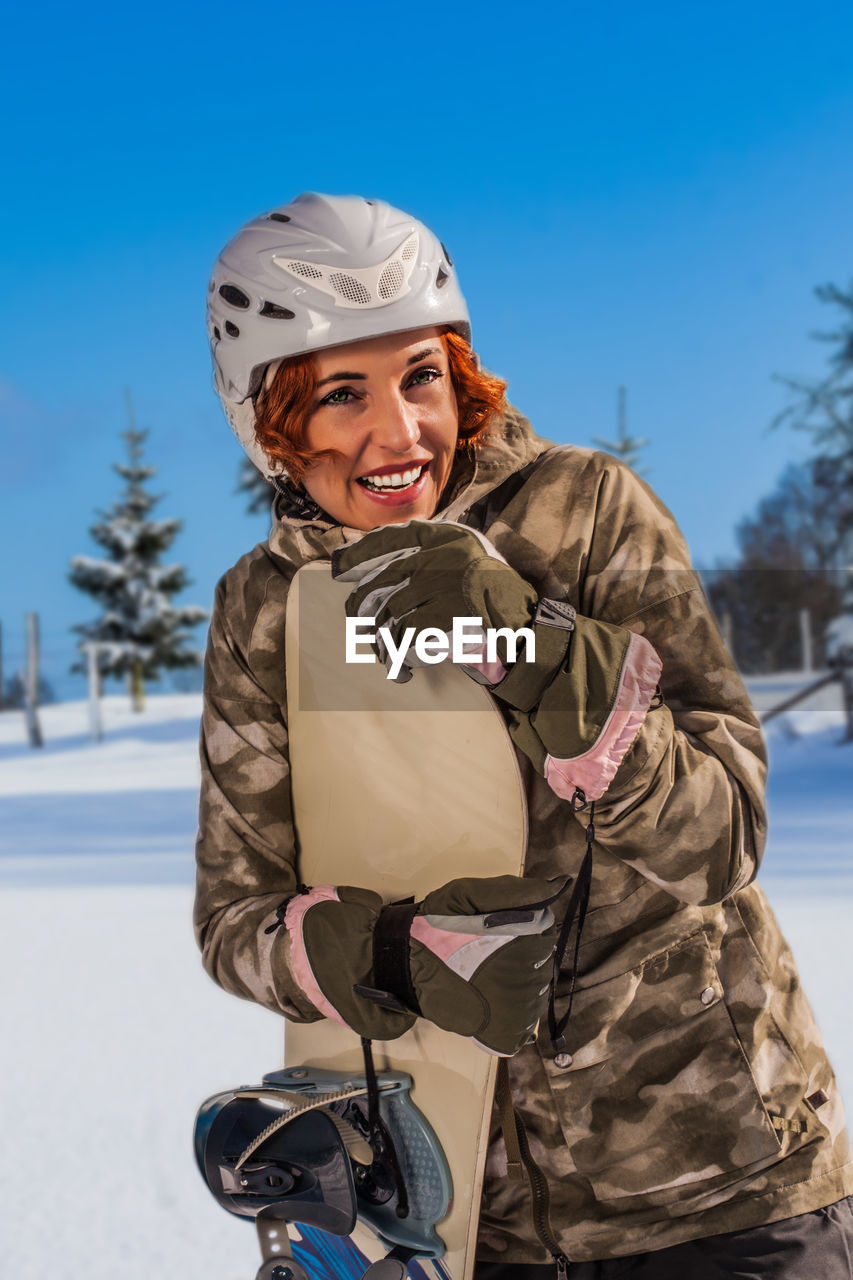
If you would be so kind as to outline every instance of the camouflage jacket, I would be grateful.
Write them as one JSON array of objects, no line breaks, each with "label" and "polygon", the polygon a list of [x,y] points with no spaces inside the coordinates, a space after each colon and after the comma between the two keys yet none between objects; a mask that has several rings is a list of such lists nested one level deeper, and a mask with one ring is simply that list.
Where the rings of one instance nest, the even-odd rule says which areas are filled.
[{"label": "camouflage jacket", "polygon": [[[708,609],[673,517],[634,474],[607,455],[567,446],[551,448],[512,410],[480,446],[457,457],[442,511],[479,527],[541,596],[567,600],[582,614],[644,634],[662,658],[664,706],[651,711],[597,808],[593,879],[565,1056],[556,1057],[546,1035],[509,1061],[513,1096],[550,1189],[552,1222],[566,1255],[578,1261],[624,1255],[757,1225],[825,1206],[853,1191],[853,1171],[837,1086],[785,941],[755,877],[764,841],[764,748],[757,719]],[[286,931],[265,932],[280,902],[296,888],[288,774],[283,620],[290,580],[301,563],[328,556],[348,535],[337,525],[278,512],[270,538],[230,569],[218,586],[206,664],[196,928],[208,972],[227,990],[303,1021],[318,1016],[289,975]],[[487,1261],[548,1261],[534,1231],[526,1186],[507,1179],[503,1141],[496,1124],[488,1156],[478,1256]],[[527,872],[536,877],[578,872],[585,845],[585,815],[574,813],[524,761],[530,825]]]}]

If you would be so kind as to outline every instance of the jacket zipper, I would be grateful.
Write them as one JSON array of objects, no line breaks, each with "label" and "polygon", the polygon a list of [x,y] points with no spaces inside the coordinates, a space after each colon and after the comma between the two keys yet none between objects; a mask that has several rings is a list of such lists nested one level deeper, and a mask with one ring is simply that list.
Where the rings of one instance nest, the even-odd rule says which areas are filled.
[{"label": "jacket zipper", "polygon": [[531,1154],[526,1130],[520,1117],[516,1112],[516,1127],[521,1155],[528,1177],[533,1204],[533,1221],[537,1236],[555,1262],[558,1280],[567,1280],[569,1260],[560,1247],[551,1227],[550,1220],[550,1200],[546,1183],[542,1173]]}]

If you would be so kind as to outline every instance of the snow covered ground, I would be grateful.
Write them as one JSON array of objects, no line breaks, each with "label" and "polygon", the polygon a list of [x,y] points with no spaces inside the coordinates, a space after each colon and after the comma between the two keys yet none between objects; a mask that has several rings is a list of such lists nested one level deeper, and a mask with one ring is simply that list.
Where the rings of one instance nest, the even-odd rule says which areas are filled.
[{"label": "snow covered ground", "polygon": [[[252,1228],[217,1208],[195,1168],[191,1145],[192,1122],[199,1101],[221,1088],[254,1081],[281,1062],[281,1024],[274,1015],[221,993],[203,974],[191,934],[192,848],[196,813],[198,696],[153,697],[143,715],[132,714],[123,698],[105,700],[105,741],[90,742],[85,703],[61,704],[41,711],[46,745],[39,753],[27,749],[20,713],[0,712],[0,1008],[0,1103],[4,1158],[0,1167],[0,1222],[5,1274],[18,1280],[191,1280],[252,1280],[260,1257]],[[849,1021],[850,947],[848,938],[853,888],[853,747],[838,747],[841,717],[834,688],[771,725],[770,844],[761,877],[792,944],[847,1096],[853,1099],[853,1029]],[[797,685],[796,678],[775,677],[751,686],[757,703],[764,711]]]}]

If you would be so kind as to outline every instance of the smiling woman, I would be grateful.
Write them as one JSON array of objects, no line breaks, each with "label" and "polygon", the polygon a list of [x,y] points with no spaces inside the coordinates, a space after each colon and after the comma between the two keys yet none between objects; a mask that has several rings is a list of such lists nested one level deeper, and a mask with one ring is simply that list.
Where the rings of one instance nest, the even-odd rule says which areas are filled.
[{"label": "smiling woman", "polygon": [[455,449],[476,441],[489,419],[503,407],[505,382],[481,370],[465,338],[452,331],[427,328],[281,360],[270,367],[255,400],[255,435],[271,466],[283,466],[294,485],[302,484],[314,501],[342,524],[365,530],[383,522],[432,516],[450,472]]},{"label": "smiling woman", "polygon": [[[445,350],[435,328],[354,343],[343,352],[336,348],[315,356],[318,371],[317,396],[307,424],[306,443],[314,453],[325,453],[324,460],[309,467],[303,481],[310,496],[340,524],[366,530],[390,521],[432,517],[448,478],[457,443],[458,413]],[[346,361],[346,370],[340,369],[342,355]]]},{"label": "smiling woman", "polygon": [[[562,1277],[769,1277],[787,1280],[851,1277],[853,1167],[837,1085],[777,921],[754,881],[764,846],[765,751],[757,718],[712,617],[671,514],[629,469],[608,455],[542,441],[472,354],[467,310],[446,247],[418,220],[377,201],[305,195],[251,222],[222,250],[208,292],[215,389],[246,453],[277,489],[269,541],[243,557],[219,583],[206,660],[196,930],[207,968],[224,987],[300,1022],[341,1021],[363,1037],[389,1041],[424,1020],[507,1058],[514,1122],[531,1189],[508,1176],[508,1145],[496,1136],[488,1149],[474,1280],[529,1280],[550,1257]],[[372,886],[299,885],[297,839],[291,807],[291,753],[300,750],[288,718],[285,629],[296,572],[320,560],[348,587],[347,616],[372,621],[391,654],[415,634],[436,642],[473,617],[496,647],[459,665],[489,692],[513,742],[524,782],[528,846],[524,875],[456,879],[412,905],[386,904]],[[369,752],[370,842],[388,865],[400,861],[373,786],[384,762]],[[453,823],[460,848],[489,847],[466,794]],[[575,883],[560,934],[546,901],[569,877]],[[431,813],[405,814],[413,829],[432,833]],[[506,639],[527,631],[533,639],[522,659]],[[341,760],[360,748],[349,720]],[[501,917],[501,947],[484,920]]]}]

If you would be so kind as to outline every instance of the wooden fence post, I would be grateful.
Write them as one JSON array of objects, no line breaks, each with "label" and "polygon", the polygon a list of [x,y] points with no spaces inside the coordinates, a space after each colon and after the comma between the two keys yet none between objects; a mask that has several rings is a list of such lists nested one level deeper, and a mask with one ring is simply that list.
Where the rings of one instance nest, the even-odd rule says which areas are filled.
[{"label": "wooden fence post", "polygon": [[90,641],[85,645],[88,661],[88,682],[90,727],[93,740],[97,742],[103,740],[103,732],[100,702],[100,680],[97,659],[97,653],[98,647],[96,642]]},{"label": "wooden fence post", "polygon": [[734,657],[734,632],[732,616],[730,610],[725,610],[722,615],[720,621],[720,629],[726,647],[730,655]]},{"label": "wooden fence post", "polygon": [[27,614],[27,668],[22,679],[24,690],[25,714],[30,745],[34,748],[43,747],[43,739],[38,716],[39,671],[39,632],[38,615],[32,612]]},{"label": "wooden fence post", "polygon": [[806,674],[811,674],[813,670],[813,653],[811,627],[811,617],[809,608],[800,608],[799,613],[799,619],[802,662],[802,671]]}]

